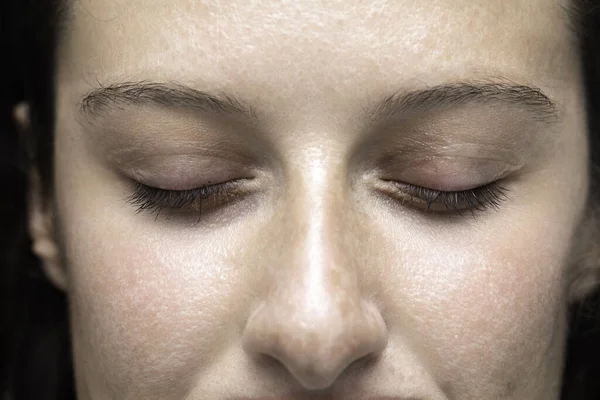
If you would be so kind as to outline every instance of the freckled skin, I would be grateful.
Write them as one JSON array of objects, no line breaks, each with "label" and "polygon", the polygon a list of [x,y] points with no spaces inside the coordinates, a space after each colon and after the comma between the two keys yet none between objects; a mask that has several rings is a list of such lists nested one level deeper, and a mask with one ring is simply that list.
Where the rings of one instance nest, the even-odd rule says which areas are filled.
[{"label": "freckled skin", "polygon": [[[57,77],[56,168],[55,205],[71,310],[77,390],[81,400],[120,399],[224,399],[238,396],[347,399],[396,396],[400,399],[558,399],[565,332],[567,258],[587,197],[587,149],[579,68],[563,8],[555,0],[457,1],[191,1],[85,0],[74,2],[61,45]],[[218,134],[226,135],[230,152],[262,160],[254,194],[234,205],[221,207],[210,216],[166,219],[139,212],[125,201],[133,186],[115,161],[127,148],[141,154],[165,151],[175,160],[181,148],[219,149]],[[377,162],[391,146],[400,146],[419,133],[419,140],[440,143],[444,151],[463,151],[472,158],[482,151],[492,153],[477,171],[454,153],[439,171],[460,164],[454,177],[492,180],[496,165],[510,163],[497,149],[509,148],[527,162],[508,179],[509,197],[497,208],[480,213],[448,216],[433,214],[386,198],[374,189]],[[478,106],[433,115],[435,131],[428,131],[427,115],[418,129],[399,121],[386,131],[370,128],[360,111],[397,90],[412,90],[450,82],[501,77],[542,88],[559,106],[561,120],[547,129],[535,128],[508,109]],[[160,108],[122,109],[88,127],[78,122],[78,103],[96,82],[110,84],[122,80],[175,81],[203,91],[228,93],[256,109],[258,125],[239,130]],[[162,167],[144,166],[146,175],[169,179],[169,163],[161,158]],[[401,181],[405,166],[386,164]],[[410,171],[411,179],[418,179],[423,170]],[[525,145],[513,148],[520,134]],[[444,138],[427,139],[427,132]]]}]

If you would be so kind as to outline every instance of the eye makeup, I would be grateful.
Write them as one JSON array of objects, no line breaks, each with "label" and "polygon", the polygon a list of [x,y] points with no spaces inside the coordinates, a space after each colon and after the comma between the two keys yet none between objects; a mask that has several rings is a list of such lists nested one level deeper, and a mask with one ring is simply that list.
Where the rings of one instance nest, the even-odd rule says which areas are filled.
[{"label": "eye makeup", "polygon": [[[475,115],[466,108],[454,115],[433,115],[412,120],[395,120],[377,127],[364,141],[359,141],[350,159],[352,173],[377,175],[376,185],[372,179],[368,184],[402,204],[422,212],[446,214],[461,214],[465,212],[484,212],[499,208],[507,199],[508,188],[500,182],[506,177],[522,169],[531,159],[534,129],[528,124],[513,122],[501,126],[498,116],[491,116],[484,112]],[[184,118],[184,122],[161,124],[160,133],[152,134],[158,129],[144,124],[148,128],[138,141],[138,135],[122,135],[118,147],[108,148],[108,163],[117,169],[135,185],[126,201],[139,213],[149,213],[155,217],[172,215],[201,217],[207,213],[223,209],[249,192],[248,183],[262,171],[270,171],[278,162],[271,147],[247,144],[255,135],[247,134],[244,141],[238,141],[230,126],[211,120],[197,124]],[[515,140],[517,131],[521,133],[520,140]],[[165,128],[172,128],[166,137]]]},{"label": "eye makeup", "polygon": [[383,181],[382,191],[401,203],[418,209],[427,212],[450,213],[461,214],[465,212],[484,212],[490,209],[498,209],[507,198],[507,194],[508,190],[497,181],[469,189],[457,191],[442,191],[397,181]]},{"label": "eye makeup", "polygon": [[250,179],[237,179],[215,184],[211,184],[187,190],[170,190],[153,187],[137,182],[133,192],[126,201],[135,208],[137,213],[148,212],[157,218],[162,214],[168,218],[177,215],[184,216],[193,215],[200,219],[204,214],[225,206],[251,193],[248,188]]}]

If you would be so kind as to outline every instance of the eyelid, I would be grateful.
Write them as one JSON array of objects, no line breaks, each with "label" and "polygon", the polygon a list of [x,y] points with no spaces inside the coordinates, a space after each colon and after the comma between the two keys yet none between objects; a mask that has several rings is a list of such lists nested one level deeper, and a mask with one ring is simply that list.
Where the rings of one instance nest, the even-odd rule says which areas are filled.
[{"label": "eyelid", "polygon": [[402,161],[385,169],[380,169],[378,174],[383,180],[400,181],[427,188],[444,192],[448,192],[468,190],[495,181],[501,180],[523,167],[502,162],[483,160],[476,162],[470,161],[466,163],[458,162],[457,159],[466,159],[462,157],[436,157],[447,159],[442,164],[438,161],[431,161],[435,158],[423,158],[414,162],[412,159]]},{"label": "eyelid", "polygon": [[499,180],[465,190],[453,191],[446,191],[438,190],[403,182],[390,180],[386,180],[387,185],[382,187],[384,193],[389,195],[397,200],[422,209],[425,211],[440,212],[450,212],[461,213],[465,211],[478,212],[483,212],[492,209],[498,209],[507,198],[508,189],[501,185]]},{"label": "eyelid", "polygon": [[242,189],[244,185],[242,181],[248,181],[252,179],[241,178],[220,183],[207,185],[191,189],[181,190],[175,190],[163,189],[150,186],[137,182],[133,193],[127,198],[127,202],[136,208],[137,213],[144,211],[158,215],[164,210],[173,211],[185,209],[198,215],[201,214],[203,207],[208,200],[214,200],[212,207],[226,203],[249,192]]},{"label": "eyelid", "polygon": [[208,163],[205,161],[202,163],[191,164],[173,162],[173,166],[146,168],[140,168],[132,169],[126,173],[129,177],[148,186],[165,190],[178,191],[182,191],[196,189],[200,187],[209,186],[221,182],[232,181],[239,178],[251,179],[254,175],[253,171],[250,171],[242,166],[221,162],[214,162]]}]

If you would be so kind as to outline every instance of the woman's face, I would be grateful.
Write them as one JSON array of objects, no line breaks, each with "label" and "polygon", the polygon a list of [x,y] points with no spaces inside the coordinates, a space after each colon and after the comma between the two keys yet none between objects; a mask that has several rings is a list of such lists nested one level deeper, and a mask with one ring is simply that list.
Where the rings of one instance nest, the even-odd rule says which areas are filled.
[{"label": "woman's face", "polygon": [[557,0],[317,1],[73,0],[58,53],[54,222],[61,263],[52,274],[63,277],[70,301],[77,390],[81,399],[505,399],[558,399],[563,355],[568,259],[587,197],[587,147],[578,59],[565,5]]}]

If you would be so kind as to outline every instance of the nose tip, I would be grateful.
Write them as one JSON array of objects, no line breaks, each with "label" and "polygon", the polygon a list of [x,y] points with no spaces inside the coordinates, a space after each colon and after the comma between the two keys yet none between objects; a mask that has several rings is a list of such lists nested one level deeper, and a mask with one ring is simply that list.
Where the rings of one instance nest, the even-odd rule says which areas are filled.
[{"label": "nose tip", "polygon": [[307,390],[321,390],[332,386],[341,373],[357,360],[379,355],[387,344],[387,330],[381,315],[375,307],[365,302],[361,302],[351,309],[333,309],[324,304],[314,313],[297,313],[279,314],[282,310],[266,304],[249,320],[244,333],[244,346],[246,351],[255,355],[265,355],[278,360],[293,377]]}]

